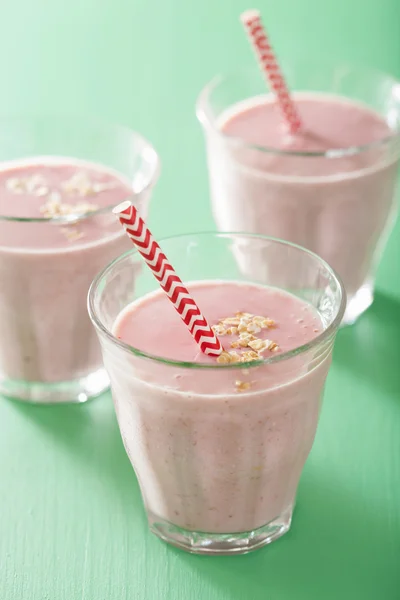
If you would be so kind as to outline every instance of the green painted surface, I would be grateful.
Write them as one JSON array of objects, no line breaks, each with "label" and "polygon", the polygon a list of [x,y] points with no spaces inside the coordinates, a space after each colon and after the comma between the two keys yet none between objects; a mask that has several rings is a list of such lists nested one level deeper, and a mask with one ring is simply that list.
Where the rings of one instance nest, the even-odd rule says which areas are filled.
[{"label": "green painted surface", "polygon": [[[301,481],[294,524],[290,533],[272,546],[245,557],[221,558],[195,557],[167,547],[147,532],[138,486],[121,443],[109,395],[81,407],[34,408],[4,400],[0,402],[0,600],[229,600],[400,599],[400,262],[400,229],[398,225],[387,248],[378,279],[379,290],[375,304],[356,326],[339,333],[318,436]],[[249,59],[249,50],[238,23],[238,13],[248,7],[238,0],[196,3],[189,0],[18,0],[0,0],[0,70],[3,84],[0,96],[0,113],[68,110],[101,116],[133,126],[151,139],[163,158],[163,173],[152,204],[151,225],[157,235],[187,230],[213,228],[207,197],[207,185],[201,132],[194,118],[193,105],[200,86],[216,72]],[[374,65],[400,77],[400,0],[325,0],[264,0],[261,7],[275,45],[286,55],[319,53]]]}]

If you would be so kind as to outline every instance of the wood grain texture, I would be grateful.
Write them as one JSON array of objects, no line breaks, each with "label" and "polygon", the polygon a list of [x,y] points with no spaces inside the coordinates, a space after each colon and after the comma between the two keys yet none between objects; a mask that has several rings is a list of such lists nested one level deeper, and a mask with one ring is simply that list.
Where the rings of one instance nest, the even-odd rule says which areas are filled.
[{"label": "wood grain texture", "polygon": [[[400,225],[391,238],[378,278],[379,290],[374,306],[355,327],[340,331],[317,439],[301,482],[292,532],[271,547],[245,557],[213,558],[191,556],[167,547],[148,533],[137,482],[122,446],[109,395],[81,407],[32,407],[2,399],[0,403],[0,600],[317,600],[398,599],[400,595],[400,262]],[[131,125],[151,139],[162,156],[163,174],[154,196],[150,224],[155,235],[213,228],[207,197],[208,193],[202,135],[194,116],[194,103],[200,87],[217,71],[251,59],[237,16],[246,6],[240,1],[195,3],[182,0],[74,0],[0,1],[0,65],[3,81],[0,105],[1,113],[34,112],[38,110],[78,112],[97,115]],[[265,0],[260,5],[274,46],[287,55],[325,52],[338,58],[369,63],[400,76],[399,0],[359,0],[322,3],[318,0]]]}]

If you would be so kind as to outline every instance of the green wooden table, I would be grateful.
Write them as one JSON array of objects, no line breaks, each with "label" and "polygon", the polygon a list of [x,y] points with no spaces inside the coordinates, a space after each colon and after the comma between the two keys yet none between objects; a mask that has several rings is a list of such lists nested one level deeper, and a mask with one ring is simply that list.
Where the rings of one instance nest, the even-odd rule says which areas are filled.
[{"label": "green wooden table", "polygon": [[[392,235],[379,274],[376,302],[358,324],[339,333],[318,436],[301,481],[293,527],[289,534],[273,545],[248,556],[215,558],[190,556],[166,546],[148,533],[136,479],[123,450],[109,394],[81,407],[33,407],[0,399],[0,600],[262,600],[400,599],[400,262],[400,225]],[[194,103],[200,87],[218,70],[224,70],[249,59],[249,48],[238,23],[238,12],[249,7],[238,0],[194,2],[186,0],[0,0],[1,113],[64,111],[93,114],[133,126],[153,141],[163,160],[163,172],[152,203],[151,225],[156,235],[214,228],[209,208],[202,135],[194,117]],[[284,55],[319,53],[369,64],[400,76],[400,0],[325,0],[263,0],[261,6],[273,40]]]}]

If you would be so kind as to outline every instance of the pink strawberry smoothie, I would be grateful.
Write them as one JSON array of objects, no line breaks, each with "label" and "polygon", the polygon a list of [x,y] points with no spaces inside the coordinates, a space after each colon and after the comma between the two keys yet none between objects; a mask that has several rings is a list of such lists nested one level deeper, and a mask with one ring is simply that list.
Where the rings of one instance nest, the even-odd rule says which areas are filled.
[{"label": "pink strawberry smoothie", "polygon": [[[214,533],[242,532],[257,529],[292,510],[299,478],[315,436],[323,388],[330,362],[330,349],[317,358],[315,350],[268,364],[250,361],[224,364],[202,354],[166,296],[158,290],[127,306],[116,319],[113,330],[116,337],[143,352],[171,360],[193,362],[191,369],[179,364],[169,365],[146,359],[137,364],[128,352],[124,358],[104,349],[106,364],[111,380],[116,411],[125,447],[137,474],[150,521],[162,520],[190,530]],[[242,361],[252,346],[235,346],[252,329],[254,342],[264,342],[265,348],[259,352],[257,360],[282,356],[287,352],[310,342],[323,331],[324,325],[317,311],[309,304],[281,290],[251,284],[226,281],[206,281],[187,284],[208,322],[217,328],[226,352]],[[227,317],[239,320],[242,333],[228,330],[233,325],[220,323]],[[236,318],[237,313],[249,313]]]},{"label": "pink strawberry smoothie", "polygon": [[398,165],[398,154],[390,153],[385,142],[395,134],[383,118],[365,105],[337,96],[319,93],[295,92],[294,98],[304,125],[303,132],[293,137],[283,132],[279,110],[269,96],[260,96],[235,105],[221,115],[217,125],[223,136],[210,133],[208,139],[208,158],[214,215],[219,229],[226,231],[245,231],[264,234],[293,242],[310,249],[327,261],[342,277],[350,303],[355,294],[365,285],[371,287],[375,269],[386,236],[394,219],[394,194]]},{"label": "pink strawberry smoothie", "polygon": [[[52,383],[76,380],[94,372],[102,366],[100,349],[86,310],[86,296],[91,280],[103,266],[129,248],[129,241],[113,217],[107,209],[132,196],[133,191],[130,182],[117,173],[98,165],[67,158],[44,157],[15,162],[3,163],[0,168],[0,322],[1,331],[0,352],[0,379]],[[16,221],[15,218],[36,219],[38,221]],[[57,218],[71,219],[60,224]],[[78,221],[75,215],[87,215]]]}]

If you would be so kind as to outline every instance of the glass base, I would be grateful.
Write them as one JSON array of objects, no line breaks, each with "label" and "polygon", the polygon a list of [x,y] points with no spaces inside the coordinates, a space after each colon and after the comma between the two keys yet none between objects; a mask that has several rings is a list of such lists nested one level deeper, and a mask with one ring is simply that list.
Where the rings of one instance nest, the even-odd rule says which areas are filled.
[{"label": "glass base", "polygon": [[359,288],[359,289],[354,295],[349,297],[348,300],[346,310],[342,322],[342,326],[354,324],[359,317],[370,307],[373,302],[373,283],[369,281]]},{"label": "glass base", "polygon": [[162,540],[174,546],[193,554],[221,555],[240,554],[245,554],[258,549],[277,540],[289,530],[291,525],[293,506],[290,506],[278,517],[271,522],[255,530],[228,534],[218,533],[209,533],[187,530],[174,525],[167,521],[158,518],[150,512],[148,516],[151,531]]},{"label": "glass base", "polygon": [[35,404],[83,403],[90,399],[99,395],[109,387],[109,379],[105,369],[102,368],[87,376],[76,380],[64,382],[54,383],[29,382],[4,379],[0,379],[0,394],[15,399]]}]

